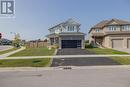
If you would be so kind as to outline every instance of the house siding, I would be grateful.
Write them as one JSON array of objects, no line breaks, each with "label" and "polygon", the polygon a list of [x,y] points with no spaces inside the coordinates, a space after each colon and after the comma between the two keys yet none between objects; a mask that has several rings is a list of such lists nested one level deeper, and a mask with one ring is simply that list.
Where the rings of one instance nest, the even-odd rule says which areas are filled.
[{"label": "house siding", "polygon": [[72,36],[61,36],[61,40],[84,40],[85,39],[84,36],[74,35],[70,35]]}]

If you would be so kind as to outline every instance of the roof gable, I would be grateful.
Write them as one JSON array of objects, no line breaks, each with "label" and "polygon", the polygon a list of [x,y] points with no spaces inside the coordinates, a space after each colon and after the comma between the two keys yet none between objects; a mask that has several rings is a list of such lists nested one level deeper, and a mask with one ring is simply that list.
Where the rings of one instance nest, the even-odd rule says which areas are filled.
[{"label": "roof gable", "polygon": [[117,24],[121,25],[126,24],[130,24],[130,22],[122,20],[116,19],[112,19],[110,20],[104,20],[92,27],[93,28],[103,28],[104,26],[111,25],[117,25]]},{"label": "roof gable", "polygon": [[117,25],[118,23],[114,21],[111,22],[106,25]]},{"label": "roof gable", "polygon": [[113,19],[109,21],[107,25],[121,25],[126,24],[130,24],[130,22],[123,20],[117,19]]},{"label": "roof gable", "polygon": [[73,19],[72,18],[68,19],[65,23],[64,21],[64,24],[71,24],[75,25],[79,25],[81,24],[77,22]]},{"label": "roof gable", "polygon": [[101,22],[97,24],[93,27],[91,28],[101,28],[105,26],[109,21],[108,20],[105,20],[101,21]]},{"label": "roof gable", "polygon": [[49,29],[47,30],[50,30],[56,27],[63,25],[76,25],[80,26],[81,24],[75,21],[75,20],[71,18],[66,21],[56,25]]},{"label": "roof gable", "polygon": [[130,22],[124,20],[116,19],[112,19],[110,20],[104,20],[92,27],[89,32],[90,33],[92,29],[99,28],[101,29],[108,25],[128,25],[126,24],[130,25]]}]

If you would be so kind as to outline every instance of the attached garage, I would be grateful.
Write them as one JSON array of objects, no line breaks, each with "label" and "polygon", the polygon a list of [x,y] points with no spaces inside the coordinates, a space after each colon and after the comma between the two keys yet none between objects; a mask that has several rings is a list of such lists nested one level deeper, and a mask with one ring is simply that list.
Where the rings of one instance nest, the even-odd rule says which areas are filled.
[{"label": "attached garage", "polygon": [[62,40],[62,48],[81,48],[82,47],[81,44],[82,43],[81,40]]},{"label": "attached garage", "polygon": [[130,38],[129,40],[128,38],[127,43],[128,48],[130,48]]},{"label": "attached garage", "polygon": [[123,39],[113,39],[112,42],[112,48],[123,48]]}]

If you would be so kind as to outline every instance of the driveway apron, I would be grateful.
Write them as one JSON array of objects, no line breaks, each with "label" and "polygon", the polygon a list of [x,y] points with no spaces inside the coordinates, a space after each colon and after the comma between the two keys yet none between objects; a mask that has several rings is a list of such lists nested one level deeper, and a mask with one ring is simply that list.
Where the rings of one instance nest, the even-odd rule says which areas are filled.
[{"label": "driveway apron", "polygon": [[[60,59],[54,58],[52,63],[51,67],[64,66],[90,66],[105,65],[120,65],[120,64],[113,60],[107,57],[94,57],[88,58],[90,57],[84,58],[80,57],[78,58],[62,58]],[[73,48],[74,49],[70,48],[72,49],[65,48],[67,49],[62,49],[58,50],[56,55],[97,55],[93,52],[91,52],[85,49],[81,49]]]}]

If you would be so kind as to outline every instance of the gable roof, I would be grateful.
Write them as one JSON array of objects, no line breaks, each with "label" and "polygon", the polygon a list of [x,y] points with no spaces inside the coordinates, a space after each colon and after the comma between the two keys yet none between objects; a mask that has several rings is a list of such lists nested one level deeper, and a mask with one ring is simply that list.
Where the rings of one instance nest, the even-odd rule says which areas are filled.
[{"label": "gable roof", "polygon": [[50,30],[58,26],[68,24],[72,24],[79,25],[80,27],[81,24],[77,22],[72,18],[71,18],[66,21],[56,25],[53,27],[47,30]]},{"label": "gable roof", "polygon": [[130,22],[124,20],[116,19],[113,19],[109,20],[104,20],[92,27],[89,32],[90,33],[92,29],[98,28],[102,28],[108,25],[112,25],[109,23],[114,22],[115,22],[119,25],[130,24]]},{"label": "gable roof", "polygon": [[64,21],[64,24],[70,24],[81,25],[81,24],[77,22],[72,18],[68,19],[65,23]]},{"label": "gable roof", "polygon": [[113,21],[120,25],[126,24],[130,24],[130,22],[129,22],[125,20],[116,19],[112,19],[112,21],[111,19],[109,23],[111,23]]},{"label": "gable roof", "polygon": [[109,21],[110,20],[104,20],[94,26],[91,28],[101,28],[105,26]]}]

